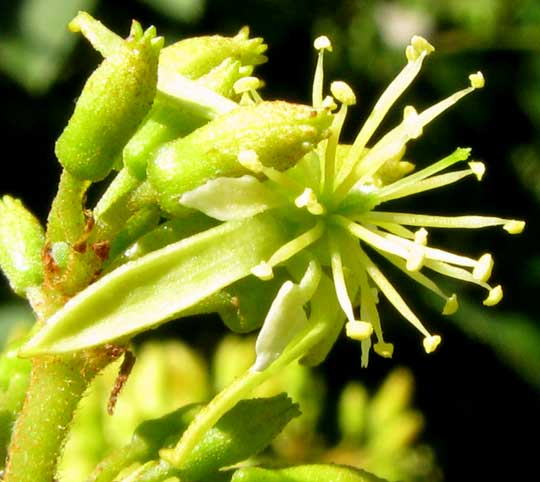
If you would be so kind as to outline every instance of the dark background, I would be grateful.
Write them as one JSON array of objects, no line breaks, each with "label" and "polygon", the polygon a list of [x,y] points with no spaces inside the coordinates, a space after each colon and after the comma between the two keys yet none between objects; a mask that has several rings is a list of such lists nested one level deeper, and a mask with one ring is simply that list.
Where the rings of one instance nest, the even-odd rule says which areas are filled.
[{"label": "dark background", "polygon": [[[536,480],[540,423],[540,324],[537,312],[540,283],[540,251],[538,247],[540,186],[540,3],[536,0],[429,1],[305,0],[202,0],[118,1],[76,0],[22,1],[0,0],[0,109],[1,157],[0,192],[23,198],[28,207],[42,219],[46,217],[60,171],[53,154],[53,145],[69,116],[85,79],[101,59],[79,36],[68,33],[65,26],[78,9],[88,9],[113,30],[126,35],[131,17],[147,26],[153,23],[169,42],[186,36],[211,33],[234,34],[242,25],[249,25],[254,35],[264,37],[269,46],[269,62],[256,71],[266,82],[263,97],[309,102],[314,59],[312,41],[318,34],[329,34],[335,47],[327,65],[327,78],[345,80],[355,89],[359,101],[348,117],[348,137],[355,132],[383,88],[404,65],[403,49],[412,33],[424,34],[437,49],[391,119],[396,119],[406,102],[422,108],[467,85],[467,75],[480,69],[486,77],[486,88],[465,99],[426,129],[422,138],[414,144],[407,155],[421,166],[445,156],[459,146],[471,146],[475,157],[484,161],[489,169],[482,184],[468,182],[409,202],[399,209],[452,214],[488,214],[525,219],[528,226],[522,235],[512,237],[500,230],[435,235],[432,239],[443,246],[476,256],[489,249],[496,261],[493,279],[504,284],[505,298],[496,308],[482,309],[480,290],[460,285],[464,308],[449,319],[440,317],[420,291],[402,281],[400,288],[428,326],[443,336],[443,344],[435,355],[425,356],[416,333],[389,308],[381,308],[388,338],[396,342],[396,354],[391,362],[373,356],[368,370],[360,370],[358,345],[341,339],[322,368],[336,392],[345,382],[355,378],[375,386],[396,363],[410,367],[416,378],[415,404],[428,419],[423,440],[433,446],[446,480]],[[208,351],[225,330],[215,321],[201,334],[199,322],[177,333]],[[1,280],[0,297],[8,301],[7,283]],[[327,432],[332,438],[332,414],[329,410]],[[169,326],[162,333],[172,333],[176,328]]]}]

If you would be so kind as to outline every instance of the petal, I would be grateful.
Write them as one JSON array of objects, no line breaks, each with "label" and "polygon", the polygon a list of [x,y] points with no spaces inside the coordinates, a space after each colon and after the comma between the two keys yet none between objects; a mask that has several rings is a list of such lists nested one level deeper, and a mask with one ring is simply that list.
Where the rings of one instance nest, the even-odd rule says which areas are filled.
[{"label": "petal", "polygon": [[279,205],[283,200],[265,185],[253,176],[246,175],[238,178],[223,177],[211,180],[189,192],[183,194],[180,198],[179,202],[186,207],[198,210],[212,218],[224,221],[247,218]]}]

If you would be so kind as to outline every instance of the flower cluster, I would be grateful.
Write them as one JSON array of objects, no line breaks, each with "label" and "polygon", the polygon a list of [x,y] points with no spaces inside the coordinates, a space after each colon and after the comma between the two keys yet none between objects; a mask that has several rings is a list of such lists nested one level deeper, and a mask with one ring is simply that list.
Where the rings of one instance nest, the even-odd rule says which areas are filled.
[{"label": "flower cluster", "polygon": [[[495,217],[471,216],[450,217],[387,211],[383,207],[386,202],[410,196],[454,183],[468,176],[481,180],[485,170],[483,162],[470,161],[462,169],[447,171],[454,165],[467,162],[471,149],[461,148],[445,158],[412,174],[413,165],[403,159],[408,141],[420,137],[426,125],[463,97],[484,85],[484,78],[480,72],[469,75],[470,86],[420,112],[411,106],[405,107],[402,122],[372,143],[372,138],[388,111],[417,75],[424,60],[434,49],[424,38],[414,36],[406,51],[407,64],[381,96],[351,146],[339,142],[348,107],[355,103],[355,94],[346,83],[339,81],[330,84],[331,96],[324,96],[323,67],[324,52],[332,49],[327,37],[319,37],[314,43],[319,53],[313,86],[313,108],[319,110],[336,110],[328,137],[290,169],[283,172],[263,164],[255,150],[245,149],[238,154],[238,161],[250,173],[241,177],[218,177],[180,196],[180,204],[222,221],[241,219],[268,211],[287,227],[294,236],[266,260],[252,269],[252,274],[264,281],[272,278],[277,267],[286,266],[295,274],[295,259],[305,259],[303,273],[296,273],[297,282],[287,281],[281,287],[270,308],[257,341],[257,359],[253,370],[262,370],[278,357],[290,340],[311,322],[317,297],[331,284],[321,280],[329,278],[342,314],[329,322],[341,327],[344,320],[347,337],[361,341],[363,351],[362,364],[367,365],[372,336],[375,335],[374,351],[384,357],[392,357],[393,345],[385,340],[377,307],[379,294],[384,295],[403,317],[423,334],[423,346],[427,353],[434,352],[441,340],[440,336],[430,333],[368,253],[368,249],[382,256],[406,275],[444,299],[443,314],[450,315],[458,309],[457,295],[445,293],[425,271],[428,270],[480,286],[488,291],[483,305],[491,306],[500,302],[503,293],[500,285],[493,286],[488,282],[493,266],[492,256],[487,253],[476,259],[429,246],[427,228],[480,228],[499,225],[512,234],[521,232],[525,222]],[[257,82],[246,83],[245,78],[241,85],[246,86],[243,103],[260,103],[260,95],[256,92]]]}]

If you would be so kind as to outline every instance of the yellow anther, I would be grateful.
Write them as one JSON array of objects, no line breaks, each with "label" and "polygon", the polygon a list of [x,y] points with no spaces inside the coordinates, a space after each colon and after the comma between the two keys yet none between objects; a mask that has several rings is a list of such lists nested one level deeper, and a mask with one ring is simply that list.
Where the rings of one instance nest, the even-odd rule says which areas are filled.
[{"label": "yellow anther", "polygon": [[306,188],[302,193],[302,194],[295,199],[295,205],[299,208],[305,207],[311,214],[318,215],[323,215],[326,211],[324,206],[319,203],[315,193],[311,188]]},{"label": "yellow anther", "polygon": [[493,268],[494,262],[492,256],[488,253],[484,253],[479,259],[477,263],[472,272],[473,278],[482,282],[486,282],[489,278],[491,274]]},{"label": "yellow anther", "polygon": [[241,165],[247,169],[255,173],[260,173],[264,168],[263,164],[261,163],[257,154],[254,150],[244,150],[239,152],[238,156],[238,160]]},{"label": "yellow anther", "polygon": [[418,114],[414,107],[410,106],[406,106],[404,110],[404,115],[403,120],[407,135],[411,139],[415,139],[421,136],[423,131],[423,128]]},{"label": "yellow anther", "polygon": [[365,322],[356,320],[347,322],[345,326],[347,336],[352,339],[359,341],[365,340],[371,336],[373,332],[373,328],[370,322]]},{"label": "yellow anther", "polygon": [[456,293],[451,295],[447,300],[442,312],[443,315],[451,315],[455,313],[458,310],[459,306]]},{"label": "yellow anther", "polygon": [[392,343],[382,342],[376,342],[373,348],[375,352],[376,353],[380,356],[384,357],[385,358],[391,358],[393,354],[394,349],[394,345]]},{"label": "yellow anther", "polygon": [[356,104],[356,97],[351,87],[346,83],[342,81],[336,81],[331,83],[330,89],[333,96],[340,102],[348,106]]},{"label": "yellow anther", "polygon": [[406,56],[408,61],[414,61],[418,59],[422,55],[428,55],[436,49],[426,40],[422,37],[418,36],[413,36],[411,40],[411,44],[406,48]]},{"label": "yellow anther", "polygon": [[513,234],[518,234],[522,232],[525,226],[525,222],[524,221],[514,220],[510,220],[510,221],[503,225],[503,229],[507,231],[508,233]]},{"label": "yellow anther", "polygon": [[414,233],[414,242],[419,245],[426,246],[427,244],[428,231],[424,228],[422,227]]},{"label": "yellow anther", "polygon": [[423,346],[425,351],[429,354],[434,352],[437,348],[441,342],[441,337],[438,335],[430,335],[432,336],[428,336],[423,339]]},{"label": "yellow anther", "polygon": [[256,90],[263,86],[263,82],[257,77],[250,76],[248,77],[244,77],[236,81],[233,86],[233,89],[236,94],[240,94],[254,90]]},{"label": "yellow anther", "polygon": [[334,98],[331,96],[326,96],[323,100],[321,106],[324,110],[331,111],[335,110],[337,108],[337,104],[335,102]]},{"label": "yellow anther", "polygon": [[485,84],[485,80],[483,74],[479,71],[476,73],[474,73],[468,76],[472,87],[476,89],[479,88],[483,88]]},{"label": "yellow anther", "polygon": [[489,292],[488,297],[482,302],[486,306],[493,306],[499,303],[501,300],[503,296],[503,291],[501,285],[497,285],[496,287],[492,288]]},{"label": "yellow anther", "polygon": [[478,181],[481,181],[485,173],[486,169],[485,164],[482,162],[476,161],[472,161],[468,163],[468,164],[473,174],[477,177]]},{"label": "yellow anther", "polygon": [[269,280],[273,278],[273,272],[272,268],[269,264],[265,262],[261,262],[260,264],[251,269],[251,273],[255,276],[262,280]]},{"label": "yellow anther", "polygon": [[328,37],[323,35],[318,37],[314,40],[314,48],[319,51],[322,50],[327,50],[331,52],[332,50],[332,46],[331,42]]}]

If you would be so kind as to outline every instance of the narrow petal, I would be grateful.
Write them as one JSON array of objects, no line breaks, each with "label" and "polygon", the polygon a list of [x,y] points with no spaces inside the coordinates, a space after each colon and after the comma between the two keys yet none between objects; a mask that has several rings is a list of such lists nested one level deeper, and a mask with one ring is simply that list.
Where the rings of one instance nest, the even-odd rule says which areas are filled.
[{"label": "narrow petal", "polygon": [[184,206],[201,211],[210,217],[223,221],[246,218],[282,204],[285,200],[281,198],[274,192],[253,176],[246,175],[238,178],[223,177],[211,180],[193,190],[183,194],[178,201]]}]

